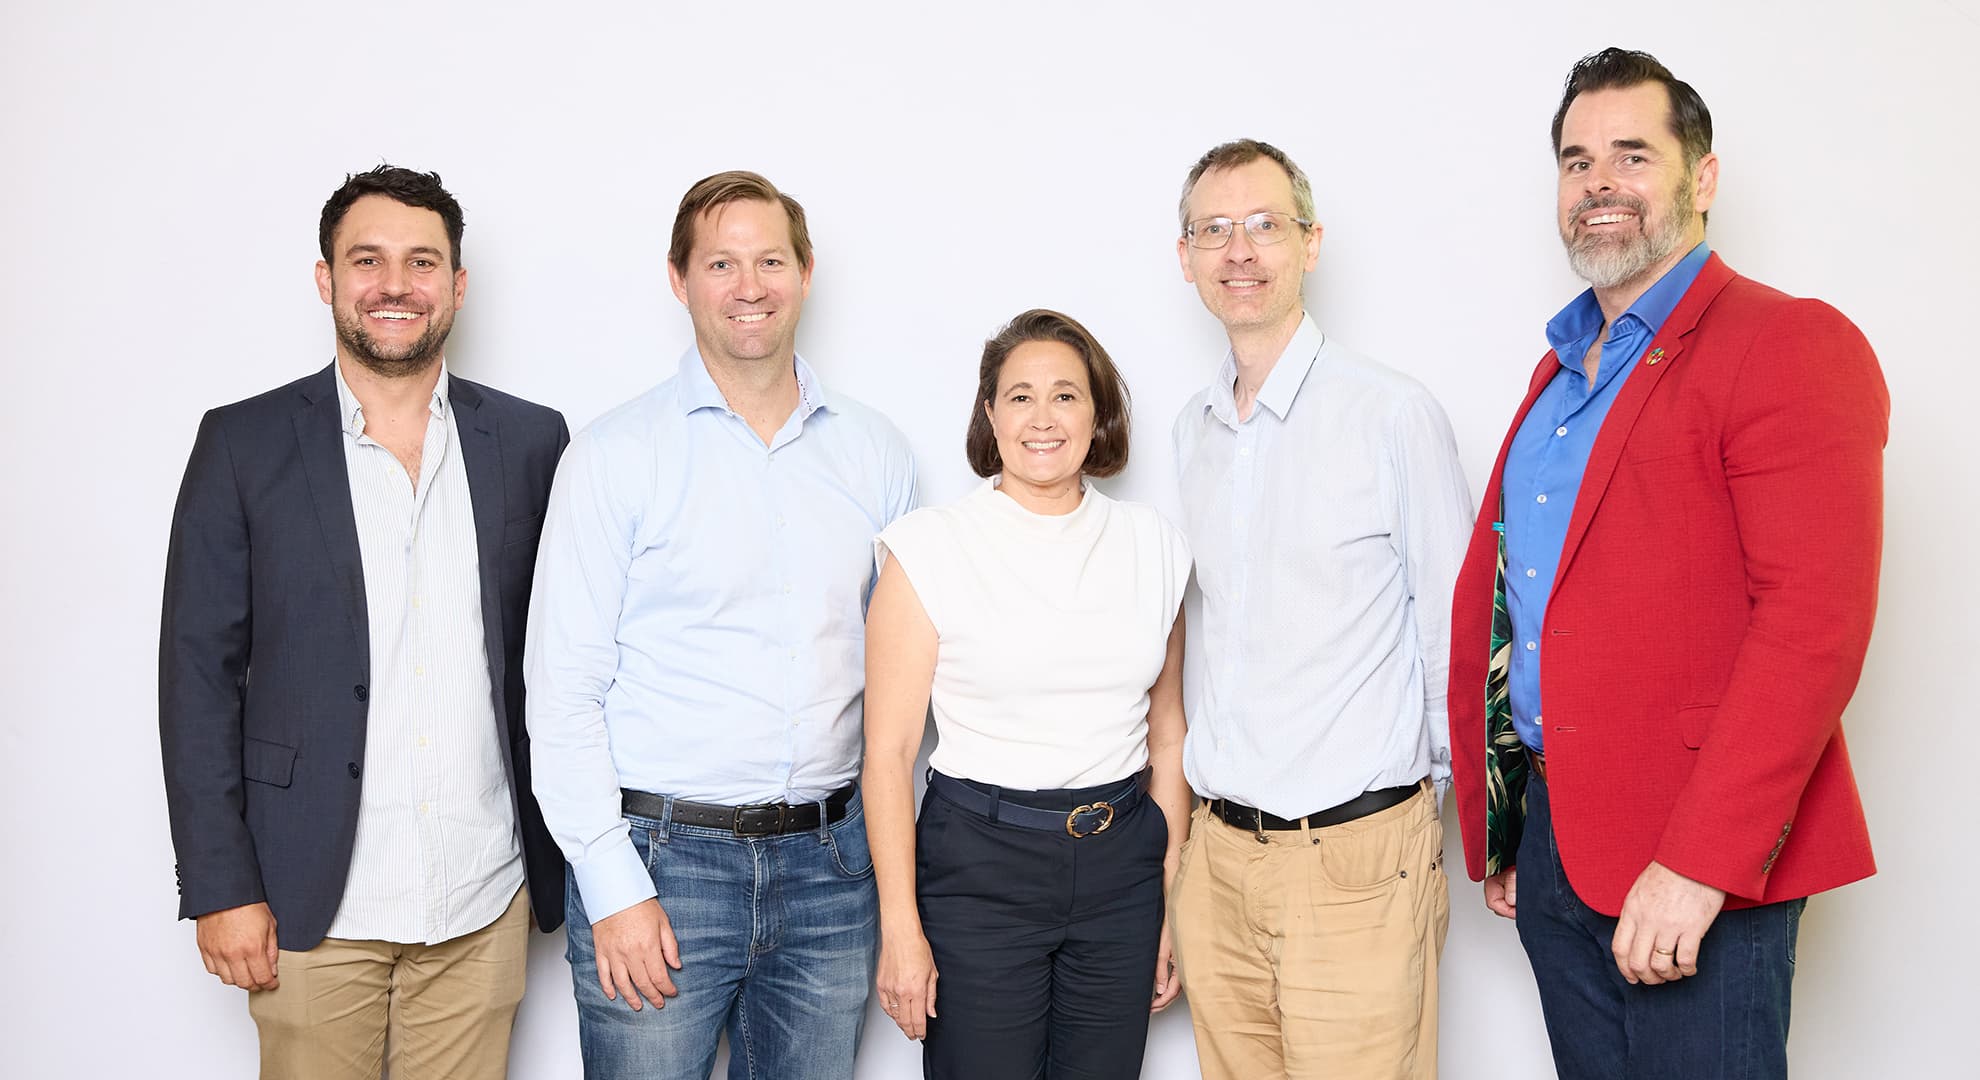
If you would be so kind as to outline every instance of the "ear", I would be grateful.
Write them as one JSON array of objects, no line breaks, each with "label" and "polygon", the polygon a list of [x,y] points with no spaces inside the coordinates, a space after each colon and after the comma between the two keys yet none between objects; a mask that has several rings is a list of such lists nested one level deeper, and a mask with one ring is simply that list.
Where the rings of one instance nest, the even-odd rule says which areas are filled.
[{"label": "ear", "polygon": [[1694,209],[1701,214],[1709,210],[1715,201],[1719,169],[1719,161],[1715,153],[1706,153],[1694,167]]},{"label": "ear", "polygon": [[1317,264],[1317,258],[1324,229],[1323,225],[1316,221],[1313,225],[1308,228],[1305,244],[1304,272],[1309,273],[1313,272]]},{"label": "ear", "polygon": [[319,260],[315,265],[315,270],[314,274],[320,297],[325,304],[333,304],[333,281],[330,267],[327,261]]},{"label": "ear", "polygon": [[463,267],[456,270],[454,276],[454,309],[457,313],[463,306],[467,289],[468,279],[467,269]]},{"label": "ear", "polygon": [[682,271],[673,264],[670,259],[667,265],[669,279],[672,290],[678,301],[684,305],[688,304],[688,299],[685,281]]},{"label": "ear", "polygon": [[801,298],[808,298],[811,286],[813,270],[815,269],[816,257],[815,252],[811,260],[803,268],[801,274]]},{"label": "ear", "polygon": [[1177,241],[1177,253],[1185,281],[1194,285],[1194,275],[1190,264],[1187,241],[1187,237],[1179,237]]}]

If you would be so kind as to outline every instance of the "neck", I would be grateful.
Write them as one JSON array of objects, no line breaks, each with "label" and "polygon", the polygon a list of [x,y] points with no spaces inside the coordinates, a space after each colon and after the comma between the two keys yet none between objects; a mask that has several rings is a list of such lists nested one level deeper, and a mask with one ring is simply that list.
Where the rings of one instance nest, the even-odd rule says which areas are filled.
[{"label": "neck", "polygon": [[1248,418],[1257,395],[1271,374],[1284,351],[1303,323],[1304,308],[1295,310],[1286,320],[1275,326],[1236,329],[1228,334],[1236,369],[1236,378],[1233,390],[1241,417]]},{"label": "neck", "polygon": [[1077,476],[1047,484],[1036,484],[1006,472],[999,478],[998,489],[1026,510],[1039,515],[1056,516],[1072,512],[1083,500],[1084,490],[1081,476]]},{"label": "neck", "polygon": [[1653,286],[1693,251],[1704,238],[1702,234],[1687,238],[1667,257],[1630,280],[1610,288],[1594,288],[1593,292],[1604,317],[1604,338],[1608,328]]},{"label": "neck", "polygon": [[428,408],[444,364],[437,356],[425,366],[397,377],[381,375],[350,355],[340,346],[337,361],[342,376],[368,417],[375,418],[387,415],[400,415],[424,412]]}]

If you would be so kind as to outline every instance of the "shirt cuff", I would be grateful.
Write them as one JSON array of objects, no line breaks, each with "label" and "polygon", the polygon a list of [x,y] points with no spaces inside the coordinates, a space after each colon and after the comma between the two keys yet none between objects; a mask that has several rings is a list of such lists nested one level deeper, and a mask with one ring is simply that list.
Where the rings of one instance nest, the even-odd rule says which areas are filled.
[{"label": "shirt cuff", "polygon": [[582,864],[574,864],[572,869],[588,921],[595,923],[657,895],[653,881],[630,837],[622,828],[614,839],[604,844]]}]

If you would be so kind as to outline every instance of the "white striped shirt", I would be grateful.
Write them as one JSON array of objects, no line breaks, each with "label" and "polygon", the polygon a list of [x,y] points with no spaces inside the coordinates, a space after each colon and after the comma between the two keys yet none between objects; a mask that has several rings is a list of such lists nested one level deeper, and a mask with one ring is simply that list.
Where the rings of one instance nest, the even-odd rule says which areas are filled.
[{"label": "white striped shirt", "polygon": [[1450,775],[1446,683],[1452,589],[1474,516],[1448,419],[1429,391],[1408,377],[1326,340],[1308,316],[1268,375],[1248,419],[1238,420],[1234,398],[1235,360],[1227,353],[1214,384],[1187,402],[1174,427],[1186,535],[1197,565],[1187,600],[1185,774],[1199,796],[1227,798],[1286,818],[1308,815],[1370,791],[1434,777],[1441,797]]},{"label": "white striped shirt", "polygon": [[338,366],[336,380],[344,426],[344,449],[364,575],[370,651],[370,693],[359,817],[347,884],[328,937],[436,944],[485,927],[500,916],[524,880],[510,788],[502,766],[482,619],[477,541],[470,494],[444,364],[431,400],[417,486],[391,451],[365,435],[364,413]]}]

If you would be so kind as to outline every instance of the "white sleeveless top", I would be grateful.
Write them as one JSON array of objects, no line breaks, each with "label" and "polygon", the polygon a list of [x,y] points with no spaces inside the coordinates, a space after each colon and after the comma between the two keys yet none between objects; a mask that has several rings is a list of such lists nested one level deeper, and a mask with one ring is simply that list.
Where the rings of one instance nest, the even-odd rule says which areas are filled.
[{"label": "white sleeveless top", "polygon": [[944,774],[1010,788],[1030,790],[1093,786],[1129,777],[1146,765],[1148,692],[1161,670],[1192,562],[1182,533],[1151,506],[1112,500],[1088,483],[1080,505],[1065,516],[1038,515],[1027,510],[988,481],[953,505],[920,509],[893,522],[874,541],[880,563],[891,553],[912,585],[939,638],[931,697],[939,741],[929,764]]}]

